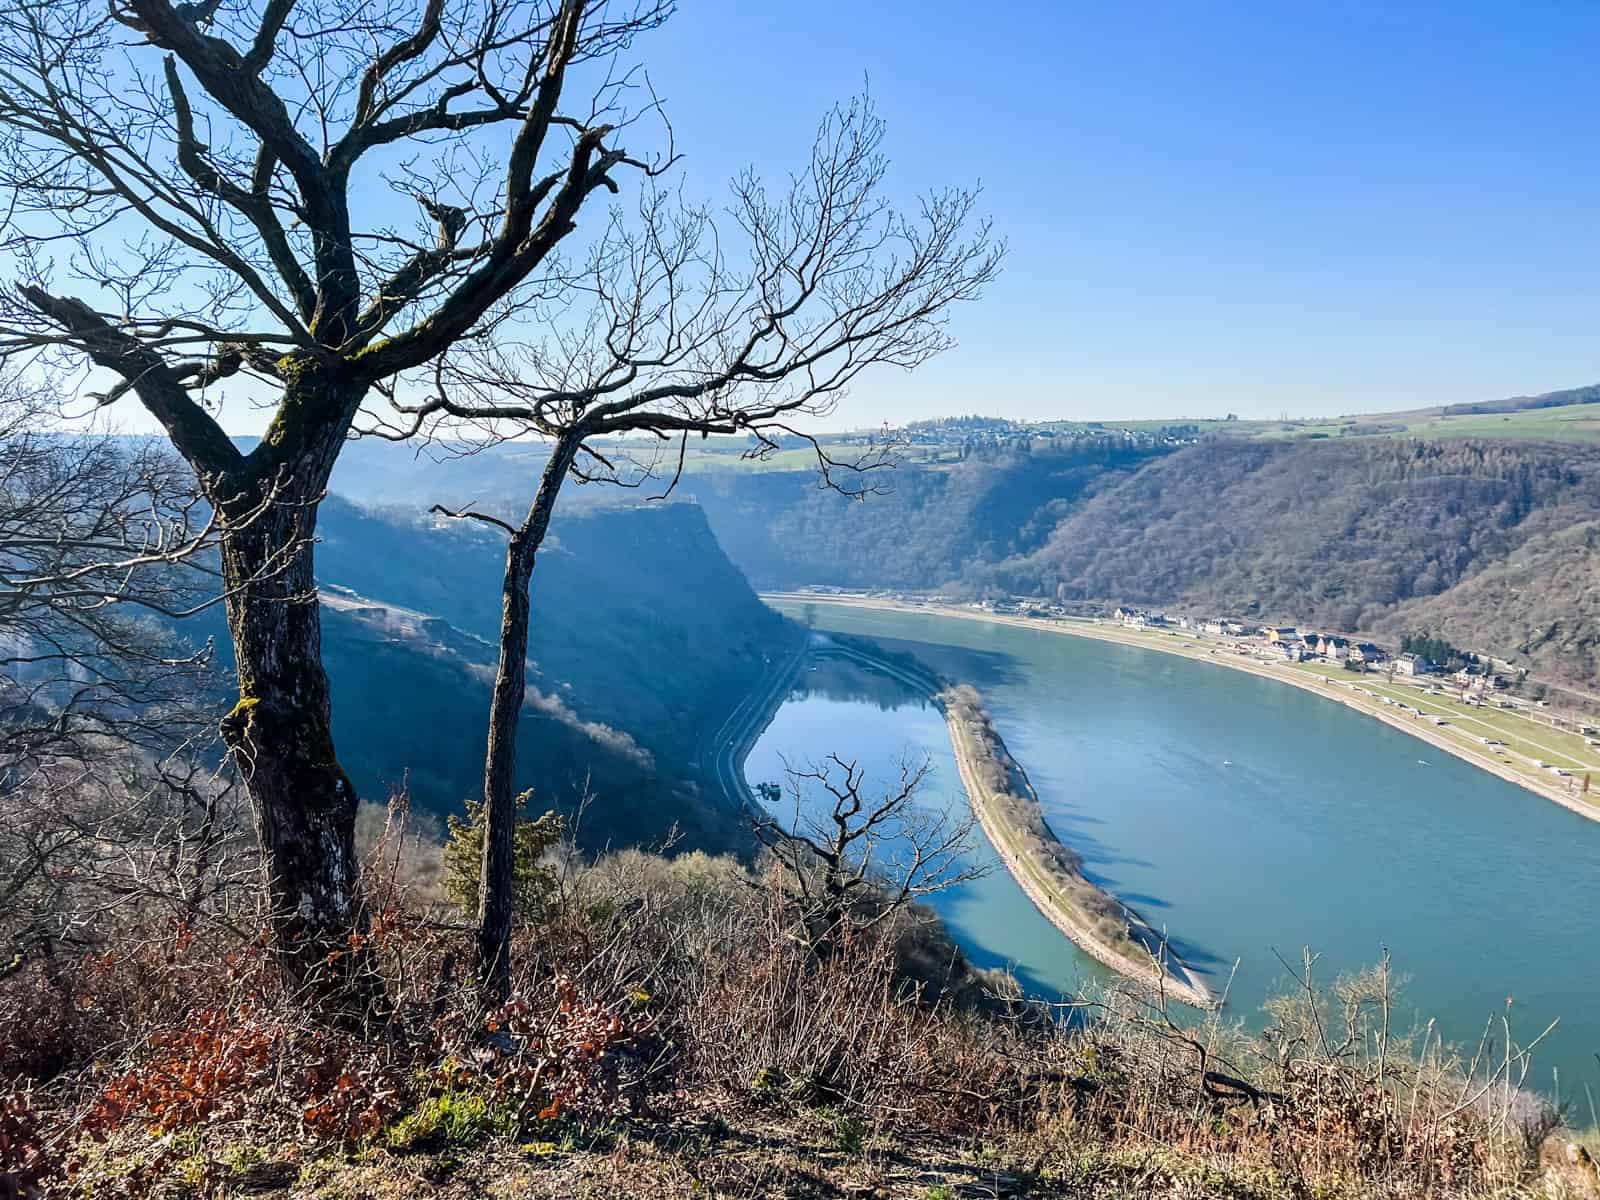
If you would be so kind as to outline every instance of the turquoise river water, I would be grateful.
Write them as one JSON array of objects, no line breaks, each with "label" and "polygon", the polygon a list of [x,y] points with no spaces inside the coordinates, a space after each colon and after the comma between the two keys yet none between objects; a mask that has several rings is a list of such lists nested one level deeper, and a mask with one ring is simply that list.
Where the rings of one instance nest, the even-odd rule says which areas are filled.
[{"label": "turquoise river water", "polygon": [[[1324,982],[1378,961],[1386,948],[1405,983],[1406,1025],[1431,1017],[1446,1041],[1474,1046],[1489,1019],[1510,1013],[1515,1037],[1529,1040],[1556,1017],[1561,1022],[1538,1051],[1528,1085],[1572,1099],[1586,1117],[1585,1083],[1600,1103],[1600,904],[1600,823],[1592,822],[1367,717],[1284,684],[1139,648],[960,618],[813,605],[808,614],[816,628],[875,638],[890,650],[909,651],[947,677],[977,685],[1011,751],[1028,772],[1058,835],[1082,854],[1089,874],[1159,927],[1216,992],[1228,987],[1228,1014],[1250,1026],[1264,1024],[1263,1002],[1291,982],[1278,956],[1297,967],[1307,946],[1319,955],[1315,974]],[[965,803],[942,716],[923,696],[865,667],[826,658],[809,664],[745,764],[751,783],[783,780],[785,764],[839,752],[885,785],[902,755],[933,759],[924,802],[947,806]],[[974,962],[1010,967],[1035,994],[1056,998],[1105,973],[1038,915],[1002,870],[936,898],[935,905]]]}]

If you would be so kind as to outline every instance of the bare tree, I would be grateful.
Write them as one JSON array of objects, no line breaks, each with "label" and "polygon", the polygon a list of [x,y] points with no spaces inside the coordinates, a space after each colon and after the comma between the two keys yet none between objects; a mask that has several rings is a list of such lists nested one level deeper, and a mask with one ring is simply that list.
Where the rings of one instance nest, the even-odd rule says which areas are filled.
[{"label": "bare tree", "polygon": [[48,388],[0,377],[0,776],[22,760],[48,755],[88,756],[87,739],[108,740],[165,752],[194,733],[171,713],[192,706],[209,689],[211,646],[193,648],[176,637],[170,620],[216,603],[213,522],[186,467],[159,444],[82,431],[67,434],[51,428],[60,403]]},{"label": "bare tree", "polygon": [[[358,410],[369,398],[407,394],[412,374],[461,341],[492,336],[495,306],[536,304],[586,201],[597,189],[617,190],[619,172],[655,169],[616,144],[637,114],[626,110],[636,80],[612,69],[615,55],[667,15],[668,0],[210,0],[181,4],[163,0],[18,0],[0,11],[0,178],[7,197],[0,244],[16,286],[0,296],[0,353],[35,370],[75,371],[98,386],[101,403],[135,397],[195,471],[222,527],[222,574],[240,684],[239,703],[222,729],[242,768],[264,850],[275,931],[287,967],[303,977],[345,947],[356,912],[353,830],[358,798],[334,751],[310,548],[317,503]],[[224,381],[273,409],[264,438],[247,453],[232,442],[217,419]],[[582,99],[568,107],[571,78]]]},{"label": "bare tree", "polygon": [[217,602],[210,515],[187,468],[159,443],[54,428],[59,402],[49,389],[0,378],[0,975],[19,969],[31,959],[98,945],[129,915],[161,904],[184,919],[217,914],[213,899],[229,890],[250,858],[236,845],[241,828],[229,778],[215,771],[215,684],[211,648],[192,649],[175,634],[170,619]]},{"label": "bare tree", "polygon": [[151,921],[157,914],[191,927],[219,923],[234,936],[256,923],[253,881],[260,871],[244,809],[236,794],[236,776],[217,771],[210,741],[184,745],[160,759],[109,737],[87,741],[92,758],[54,751],[12,763],[0,788],[0,978],[36,959],[49,960],[114,944],[127,951],[133,937],[163,936],[173,925]]},{"label": "bare tree", "polygon": [[875,799],[864,796],[864,773],[855,761],[847,761],[834,754],[818,765],[786,769],[786,784],[792,803],[794,818],[786,824],[770,816],[755,823],[756,836],[788,872],[800,894],[808,941],[820,955],[832,954],[842,940],[865,933],[919,899],[987,874],[987,866],[972,860],[976,822],[969,811],[959,816],[919,805],[916,798],[931,766],[902,762],[897,783]]},{"label": "bare tree", "polygon": [[[479,969],[491,996],[502,997],[508,982],[516,730],[524,700],[530,578],[561,488],[568,478],[640,488],[665,470],[664,498],[681,476],[690,435],[747,434],[749,457],[766,457],[788,436],[812,447],[823,484],[856,495],[873,489],[865,472],[888,461],[876,451],[846,462],[835,458],[798,423],[827,414],[861,372],[872,366],[916,367],[950,344],[945,322],[951,306],[976,297],[998,270],[1001,251],[974,215],[975,193],[958,190],[931,193],[913,217],[898,213],[883,196],[883,124],[865,100],[833,111],[822,124],[804,167],[775,195],[750,173],[734,181],[729,218],[720,230],[709,209],[683,206],[660,190],[648,190],[634,213],[616,211],[581,263],[550,284],[545,304],[533,310],[506,303],[491,316],[500,336],[459,347],[436,358],[430,395],[395,407],[410,419],[369,429],[394,440],[424,434],[475,450],[505,438],[547,438],[552,450],[528,510],[516,524],[487,511],[435,509],[497,526],[508,536],[498,668],[490,713],[485,778],[487,832],[480,894]],[[617,439],[641,434],[667,449],[637,457]]]}]

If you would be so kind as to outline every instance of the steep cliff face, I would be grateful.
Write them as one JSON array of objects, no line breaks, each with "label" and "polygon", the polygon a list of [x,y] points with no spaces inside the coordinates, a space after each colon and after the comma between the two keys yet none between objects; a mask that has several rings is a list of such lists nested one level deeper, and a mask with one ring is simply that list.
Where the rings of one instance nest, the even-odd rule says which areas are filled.
[{"label": "steep cliff face", "polygon": [[[579,839],[590,845],[657,843],[676,825],[690,846],[725,849],[744,844],[745,828],[705,764],[705,752],[733,708],[763,680],[769,661],[788,656],[801,631],[762,604],[720,548],[698,508],[675,504],[559,515],[534,572],[528,696],[519,743],[519,786],[535,790],[534,806],[575,810],[588,795]],[[324,658],[332,681],[335,736],[341,760],[364,797],[380,800],[407,778],[415,807],[437,814],[459,811],[463,798],[481,791],[488,698],[496,663],[503,542],[492,529],[406,511],[367,510],[333,496],[320,509],[317,572],[324,599]]]}]

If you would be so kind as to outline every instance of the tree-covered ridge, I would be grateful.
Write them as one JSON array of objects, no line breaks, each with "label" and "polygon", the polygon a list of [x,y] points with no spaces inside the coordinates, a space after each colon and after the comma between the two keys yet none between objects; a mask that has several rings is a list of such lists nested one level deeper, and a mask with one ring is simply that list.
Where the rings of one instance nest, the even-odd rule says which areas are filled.
[{"label": "tree-covered ridge", "polygon": [[885,491],[854,503],[816,488],[814,477],[801,473],[762,475],[707,474],[685,480],[685,488],[704,508],[719,541],[758,588],[776,588],[822,583],[854,587],[933,587],[962,575],[974,563],[994,562],[1038,548],[1070,507],[1164,451],[1162,447],[1125,445],[1108,441],[1075,445],[1063,451],[1011,452],[974,456],[953,465],[900,464],[884,481]]},{"label": "tree-covered ridge", "polygon": [[[688,504],[558,514],[534,587],[540,613],[531,630],[529,685],[520,738],[518,788],[533,788],[537,805],[573,813],[587,792],[591,800],[575,833],[586,846],[659,843],[675,825],[689,845],[722,849],[743,845],[748,832],[722,796],[702,757],[729,714],[801,632],[761,603],[717,545],[699,511]],[[349,773],[363,795],[380,798],[406,780],[414,808],[442,820],[480,790],[484,754],[483,723],[496,661],[497,597],[503,550],[491,532],[406,511],[367,509],[332,496],[322,505],[318,581],[324,592],[323,652],[332,685],[334,726]],[[181,627],[196,636],[218,623],[213,613],[209,625]]]},{"label": "tree-covered ridge", "polygon": [[1452,404],[1444,407],[1441,414],[1448,416],[1530,411],[1593,403],[1600,400],[1600,383],[1581,387],[1551,392],[1533,396],[1519,396],[1496,401]]},{"label": "tree-covered ridge", "polygon": [[[1062,522],[1039,551],[999,565],[980,577],[1006,590],[1192,607],[1347,631],[1374,631],[1396,636],[1424,627],[1396,611],[1407,603],[1445,595],[1483,570],[1503,563],[1531,540],[1600,516],[1600,455],[1586,449],[1497,443],[1392,441],[1368,443],[1206,445],[1176,453],[1092,499]],[[1453,629],[1456,619],[1442,609],[1429,631],[1467,649],[1512,649],[1507,631],[1516,611],[1475,617],[1472,639]],[[1519,604],[1563,589],[1563,581],[1550,578]],[[1539,668],[1559,672],[1563,664],[1540,660]]]},{"label": "tree-covered ridge", "polygon": [[1167,451],[1084,450],[979,456],[956,465],[901,464],[889,492],[851,505],[783,476],[719,476],[688,481],[722,543],[758,587],[831,586],[945,591],[968,597],[1017,594],[1091,605],[1128,602],[1376,636],[1396,645],[1403,634],[1428,633],[1463,649],[1507,656],[1552,681],[1584,685],[1600,677],[1591,597],[1595,594],[1594,522],[1600,521],[1600,450],[1585,446],[1504,440],[1383,438],[1280,441],[1215,439]]},{"label": "tree-covered ridge", "polygon": [[1452,641],[1465,646],[1488,648],[1535,665],[1538,676],[1593,691],[1600,671],[1600,521],[1588,520],[1531,536],[1507,557],[1485,565],[1455,586],[1434,596],[1420,597],[1398,606],[1386,626],[1447,630]]}]

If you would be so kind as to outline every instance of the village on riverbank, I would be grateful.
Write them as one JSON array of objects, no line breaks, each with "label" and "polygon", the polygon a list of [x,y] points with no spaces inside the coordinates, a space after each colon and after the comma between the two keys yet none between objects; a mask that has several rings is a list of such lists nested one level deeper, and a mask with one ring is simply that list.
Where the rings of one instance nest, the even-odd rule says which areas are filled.
[{"label": "village on riverbank", "polygon": [[1485,655],[1466,655],[1433,639],[1407,639],[1453,661],[1439,664],[1413,647],[1388,648],[1338,635],[1313,633],[1286,626],[1261,626],[1220,617],[1175,616],[1122,605],[1096,617],[1070,614],[1059,606],[1027,601],[980,601],[962,604],[922,596],[820,589],[766,594],[766,600],[788,607],[825,603],[915,611],[1036,628],[1139,646],[1249,672],[1303,688],[1357,710],[1589,818],[1600,821],[1600,791],[1591,785],[1600,768],[1600,720],[1510,690],[1518,681],[1505,662]]}]

